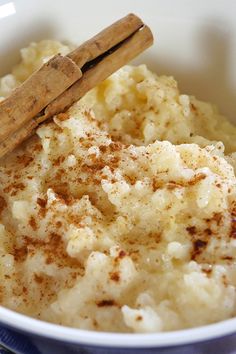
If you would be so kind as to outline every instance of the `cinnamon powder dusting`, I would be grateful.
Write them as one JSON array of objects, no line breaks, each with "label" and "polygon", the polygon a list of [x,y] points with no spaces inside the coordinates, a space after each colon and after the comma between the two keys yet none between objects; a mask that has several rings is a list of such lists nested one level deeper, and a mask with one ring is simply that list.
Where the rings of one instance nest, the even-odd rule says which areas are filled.
[{"label": "cinnamon powder dusting", "polygon": [[25,188],[25,187],[24,183],[20,182],[19,183],[15,182],[14,182],[3,189],[4,193],[8,194],[8,193],[12,196],[18,195],[17,194],[17,193],[24,190]]},{"label": "cinnamon powder dusting", "polygon": [[37,203],[41,208],[45,208],[47,203],[47,201],[46,200],[41,198],[37,198]]},{"label": "cinnamon powder dusting", "polygon": [[236,202],[235,200],[232,204],[231,211],[231,222],[230,237],[232,238],[236,238]]},{"label": "cinnamon powder dusting", "polygon": [[120,276],[119,272],[114,272],[110,273],[110,279],[115,282],[119,282],[120,278]]},{"label": "cinnamon powder dusting", "polygon": [[32,216],[31,216],[29,221],[29,225],[31,226],[34,231],[36,231],[38,228],[38,226],[34,217]]},{"label": "cinnamon powder dusting", "polygon": [[83,270],[81,263],[75,258],[70,257],[67,253],[64,245],[60,235],[55,233],[51,233],[46,240],[34,239],[27,236],[23,237],[24,244],[20,248],[14,247],[12,254],[17,262],[23,262],[27,257],[31,257],[37,253],[40,249],[43,252],[46,258],[46,263],[49,264],[53,263],[58,265],[59,268],[62,268],[66,266],[80,270]]},{"label": "cinnamon powder dusting", "polygon": [[4,198],[5,197],[0,196],[0,217],[1,215],[1,214],[4,210],[6,208],[7,204]]},{"label": "cinnamon powder dusting", "polygon": [[[0,168],[0,207],[2,240],[0,250],[5,257],[0,258],[2,277],[0,281],[0,302],[4,305],[13,304],[17,311],[45,320],[54,320],[63,325],[86,325],[89,329],[130,332],[149,331],[159,331],[159,321],[164,323],[164,330],[173,330],[173,315],[176,328],[181,329],[183,317],[192,326],[196,315],[196,323],[212,322],[212,318],[226,318],[228,309],[224,313],[224,303],[230,306],[228,286],[234,286],[234,270],[230,273],[235,261],[231,246],[236,238],[236,202],[231,202],[235,195],[235,183],[231,166],[229,174],[224,156],[215,157],[215,150],[197,145],[196,132],[198,123],[202,130],[207,117],[203,104],[190,97],[180,97],[175,79],[166,77],[159,79],[143,66],[134,69],[130,67],[111,77],[67,111],[56,115],[54,119],[40,127],[36,135],[8,157]],[[186,110],[189,115],[186,140],[182,141],[183,131],[177,132],[186,124],[185,113],[185,102],[190,109]],[[227,275],[216,279],[216,270],[219,265]],[[198,310],[192,317],[188,310],[189,306]],[[206,300],[202,308],[202,297],[206,293],[211,295]],[[158,304],[159,299],[164,304],[159,312]],[[228,313],[233,314],[235,310],[233,304]],[[4,284],[10,284],[8,291]],[[174,314],[169,316],[169,308]]]},{"label": "cinnamon powder dusting", "polygon": [[207,245],[207,241],[201,240],[202,239],[198,239],[193,241],[193,249],[191,258],[194,260],[195,260],[198,255],[205,249]]},{"label": "cinnamon powder dusting", "polygon": [[103,300],[96,302],[97,306],[100,307],[104,307],[115,306],[116,304],[114,300],[106,299],[104,300]]}]

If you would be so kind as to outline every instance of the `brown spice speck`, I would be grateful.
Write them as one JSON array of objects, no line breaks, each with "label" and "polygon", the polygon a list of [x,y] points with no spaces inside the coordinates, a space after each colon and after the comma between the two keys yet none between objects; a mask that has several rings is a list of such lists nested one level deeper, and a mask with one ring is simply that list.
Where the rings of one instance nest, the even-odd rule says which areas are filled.
[{"label": "brown spice speck", "polygon": [[152,188],[154,193],[157,189],[161,188],[160,187],[160,183],[161,182],[157,181],[154,177],[152,181]]},{"label": "brown spice speck", "polygon": [[233,257],[231,256],[224,256],[223,255],[222,260],[229,260],[229,261],[233,260]]},{"label": "brown spice speck", "polygon": [[193,246],[192,257],[191,257],[193,261],[199,254],[200,254],[207,245],[207,242],[203,240],[199,239],[193,241]]},{"label": "brown spice speck", "polygon": [[34,277],[34,279],[36,283],[41,284],[43,281],[43,277],[39,275],[38,276],[35,272]]},{"label": "brown spice speck", "polygon": [[46,239],[42,240],[38,239],[34,239],[28,236],[23,236],[23,241],[24,243],[22,247],[18,248],[14,248],[12,253],[16,261],[23,262],[27,256],[32,256],[37,250],[41,250],[45,255],[47,265],[51,263],[56,263],[60,267],[69,266],[69,267],[78,269],[78,266],[83,272],[83,268],[78,260],[69,256],[66,252],[61,236],[55,233],[51,233]]},{"label": "brown spice speck", "polygon": [[103,153],[104,153],[108,150],[108,146],[104,145],[100,145],[102,146],[99,146],[99,150]]},{"label": "brown spice speck", "polygon": [[10,194],[11,196],[15,196],[18,192],[24,190],[25,186],[23,183],[13,183],[9,185],[2,190],[6,193],[12,192]]},{"label": "brown spice speck", "polygon": [[139,315],[136,317],[136,321],[140,321],[144,319],[143,318],[141,315]]},{"label": "brown spice speck", "polygon": [[23,286],[22,290],[24,294],[27,294],[28,293],[28,289],[24,286]]},{"label": "brown spice speck", "polygon": [[38,226],[34,217],[32,215],[29,221],[29,224],[32,228],[35,232],[38,228]]},{"label": "brown spice speck", "polygon": [[53,161],[53,166],[58,166],[65,161],[65,156],[61,155],[63,156],[60,156]]},{"label": "brown spice speck", "polygon": [[231,218],[231,223],[230,236],[231,238],[235,238],[236,240],[236,219],[233,215]]},{"label": "brown spice speck", "polygon": [[221,213],[214,213],[212,219],[213,220],[217,223],[218,227],[219,226],[223,216],[222,215]]},{"label": "brown spice speck", "polygon": [[120,258],[122,258],[126,256],[126,252],[124,250],[120,250],[118,256]]},{"label": "brown spice speck", "polygon": [[17,156],[17,160],[18,162],[23,164],[25,166],[23,167],[27,167],[33,160],[33,157],[31,156],[29,156],[25,154],[24,154],[20,156]]},{"label": "brown spice speck", "polygon": [[95,328],[98,327],[98,323],[94,318],[93,323],[93,324]]},{"label": "brown spice speck", "polygon": [[212,272],[212,269],[210,268],[204,269],[206,268],[202,269],[203,272],[209,276]]},{"label": "brown spice speck", "polygon": [[206,228],[204,231],[206,234],[210,236],[211,234],[212,236],[212,230],[210,228]]},{"label": "brown spice speck", "polygon": [[56,223],[56,227],[59,228],[62,226],[62,222],[61,221],[57,221]]},{"label": "brown spice speck", "polygon": [[45,208],[47,203],[47,201],[43,199],[39,198],[37,198],[37,203],[41,208]]},{"label": "brown spice speck", "polygon": [[110,278],[112,281],[119,282],[120,278],[120,276],[119,272],[114,272],[110,273]]},{"label": "brown spice speck", "polygon": [[223,274],[222,277],[222,281],[225,287],[229,286],[228,285],[228,280],[225,274]]},{"label": "brown spice speck", "polygon": [[97,302],[96,301],[96,305],[99,307],[114,306],[116,305],[114,300],[102,300]]},{"label": "brown spice speck", "polygon": [[114,142],[112,142],[109,146],[112,152],[116,151],[120,151],[122,149],[123,145],[123,144],[118,141]]},{"label": "brown spice speck", "polygon": [[48,256],[45,261],[46,264],[50,264],[53,263],[53,258],[50,256]]},{"label": "brown spice speck", "polygon": [[27,248],[24,246],[20,248],[14,248],[13,250],[13,254],[15,261],[20,261],[20,262],[24,261],[27,256],[28,252]]},{"label": "brown spice speck", "polygon": [[34,153],[35,152],[38,152],[42,150],[42,146],[41,143],[37,143],[39,144],[35,144],[33,148]]},{"label": "brown spice speck", "polygon": [[190,226],[186,228],[186,230],[189,234],[193,235],[196,234],[197,230],[195,226]]},{"label": "brown spice speck", "polygon": [[191,186],[196,184],[200,181],[206,178],[206,175],[204,173],[200,173],[196,175],[194,177],[188,181],[188,185],[192,185]]},{"label": "brown spice speck", "polygon": [[172,190],[176,188],[180,188],[184,186],[183,185],[179,183],[177,183],[174,181],[169,181],[171,182],[167,183],[167,186],[166,186],[168,190]]},{"label": "brown spice speck", "polygon": [[1,195],[0,198],[0,216],[1,214],[7,205],[6,201],[5,200]]}]

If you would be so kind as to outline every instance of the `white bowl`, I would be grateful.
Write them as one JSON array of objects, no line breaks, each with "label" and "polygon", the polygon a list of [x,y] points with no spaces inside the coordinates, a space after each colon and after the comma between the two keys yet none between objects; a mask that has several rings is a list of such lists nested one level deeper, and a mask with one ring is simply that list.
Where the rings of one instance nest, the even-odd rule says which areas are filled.
[{"label": "white bowl", "polygon": [[[19,49],[31,42],[46,38],[52,38],[80,43],[93,35],[106,26],[130,12],[137,14],[150,26],[154,34],[155,42],[154,46],[138,58],[135,62],[148,64],[150,68],[160,74],[173,74],[179,83],[181,92],[195,95],[199,98],[217,103],[222,112],[236,122],[236,23],[235,19],[236,9],[236,0],[121,0],[117,1],[107,0],[88,0],[84,1],[76,0],[18,0],[12,1],[0,0],[0,76],[6,73],[19,58]],[[62,353],[80,353],[83,347],[89,353],[120,353],[122,348],[126,348],[122,353],[129,350],[136,353],[140,349],[144,353],[185,353],[206,353],[214,347],[214,353],[233,353],[236,343],[236,318],[204,327],[167,333],[138,335],[132,334],[119,334],[97,333],[67,328],[38,321],[0,307],[0,340],[4,343],[20,353]],[[114,348],[109,351],[103,348]]]}]

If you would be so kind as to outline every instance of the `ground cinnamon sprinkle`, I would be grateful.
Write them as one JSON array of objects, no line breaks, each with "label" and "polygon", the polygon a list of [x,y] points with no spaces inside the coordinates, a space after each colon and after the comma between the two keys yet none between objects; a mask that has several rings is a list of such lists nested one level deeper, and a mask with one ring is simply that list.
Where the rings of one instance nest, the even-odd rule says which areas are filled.
[{"label": "ground cinnamon sprinkle", "polygon": [[26,154],[22,154],[24,155],[17,156],[17,161],[22,164],[25,166],[23,167],[27,167],[34,159],[33,156],[28,155]]},{"label": "ground cinnamon sprinkle", "polygon": [[127,147],[127,145],[125,145],[118,141],[116,141],[112,142],[109,146],[110,150],[113,152],[121,151],[124,147]]},{"label": "ground cinnamon sprinkle", "polygon": [[23,293],[26,294],[28,293],[28,289],[24,286],[22,288]]},{"label": "ground cinnamon sprinkle", "polygon": [[212,270],[210,267],[209,269],[203,268],[202,271],[208,276],[210,276],[212,272]]},{"label": "ground cinnamon sprinkle", "polygon": [[27,247],[25,246],[21,246],[23,247],[17,248],[16,245],[13,249],[12,255],[13,255],[16,262],[22,262],[26,259],[28,252]]},{"label": "ground cinnamon sprinkle", "polygon": [[56,227],[59,228],[62,226],[62,222],[61,221],[57,221],[55,224]]},{"label": "ground cinnamon sprinkle", "polygon": [[167,183],[167,189],[170,190],[175,190],[173,189],[184,187],[179,183],[177,183],[173,181],[169,181],[171,182]]},{"label": "ground cinnamon sprinkle", "polygon": [[39,143],[35,144],[34,143],[33,150],[35,152],[40,152],[42,149],[42,145]]},{"label": "ground cinnamon sprinkle", "polygon": [[134,184],[138,181],[137,180],[136,176],[131,176],[127,175],[125,176],[128,181],[131,185],[136,185]]},{"label": "ground cinnamon sprinkle", "polygon": [[206,178],[206,175],[202,173],[200,174],[198,174],[188,181],[172,181],[172,180],[166,183],[159,181],[155,178],[152,179],[152,187],[154,192],[158,189],[163,188],[165,185],[168,190],[173,190],[177,188],[183,188],[188,186],[192,186],[196,184],[202,180]]},{"label": "ground cinnamon sprinkle", "polygon": [[206,175],[204,173],[200,173],[196,175],[191,179],[191,180],[187,182],[187,184],[192,186],[193,185],[194,185],[200,181],[206,178]]},{"label": "ground cinnamon sprinkle", "polygon": [[52,232],[46,240],[34,239],[27,236],[23,237],[24,245],[19,248],[15,247],[13,250],[13,256],[17,262],[23,262],[27,256],[32,256],[40,250],[45,254],[46,258],[46,263],[48,264],[52,263],[56,264],[61,267],[67,266],[78,269],[78,270],[83,271],[83,267],[79,261],[75,258],[71,258],[67,253],[64,245],[60,235]]},{"label": "ground cinnamon sprinkle", "polygon": [[32,215],[29,221],[29,224],[32,228],[35,232],[38,228],[38,226],[34,217]]},{"label": "ground cinnamon sprinkle", "polygon": [[68,194],[68,184],[66,183],[62,184],[58,184],[53,187],[54,190],[56,194],[56,197],[64,204],[68,205],[72,205],[74,201],[74,197],[73,196]]},{"label": "ground cinnamon sprinkle", "polygon": [[191,255],[191,259],[193,260],[197,259],[195,258],[200,255],[206,247],[208,242],[204,240],[198,239],[193,241],[193,249]]},{"label": "ground cinnamon sprinkle", "polygon": [[233,257],[231,256],[223,256],[222,258],[223,260],[227,260],[232,261],[233,259]]},{"label": "ground cinnamon sprinkle", "polygon": [[100,145],[102,146],[99,146],[99,150],[103,153],[107,152],[109,150],[109,146],[104,145]]},{"label": "ground cinnamon sprinkle", "polygon": [[120,276],[119,272],[114,272],[110,273],[110,278],[112,281],[119,282],[120,278]]},{"label": "ground cinnamon sprinkle", "polygon": [[236,217],[232,216],[231,220],[231,224],[230,237],[232,238],[236,238]]},{"label": "ground cinnamon sprinkle", "polygon": [[42,284],[43,280],[43,277],[39,275],[38,276],[35,272],[34,277],[34,279],[36,283],[41,284]]},{"label": "ground cinnamon sprinkle", "polygon": [[192,103],[190,103],[190,106],[193,111],[196,111],[197,110],[196,106]]},{"label": "ground cinnamon sprinkle", "polygon": [[5,208],[6,208],[7,204],[4,198],[5,197],[0,196],[0,216],[1,214]]},{"label": "ground cinnamon sprinkle", "polygon": [[213,213],[212,217],[204,219],[207,223],[211,223],[214,222],[218,225],[216,226],[219,226],[221,222],[223,217],[222,213]]},{"label": "ground cinnamon sprinkle", "polygon": [[190,226],[185,229],[192,235],[196,234],[197,231],[196,226]]},{"label": "ground cinnamon sprinkle", "polygon": [[53,161],[53,166],[58,166],[65,161],[65,156],[60,156]]},{"label": "ground cinnamon sprinkle", "polygon": [[12,196],[14,196],[20,191],[24,190],[25,188],[25,187],[24,183],[20,182],[19,183],[15,182],[14,182],[3,189],[4,193],[8,193]]},{"label": "ground cinnamon sprinkle", "polygon": [[38,197],[37,199],[37,203],[41,208],[45,208],[47,203],[47,200],[43,199]]},{"label": "ground cinnamon sprinkle", "polygon": [[124,250],[120,250],[119,253],[118,257],[121,258],[125,257],[127,255],[125,251]]},{"label": "ground cinnamon sprinkle", "polygon": [[[183,329],[182,317],[192,326],[196,323],[209,323],[216,318],[223,319],[234,313],[235,293],[226,287],[235,287],[233,245],[236,238],[236,187],[232,169],[222,152],[221,157],[216,157],[218,148],[197,146],[196,131],[204,131],[204,121],[211,130],[211,118],[207,114],[214,111],[199,102],[190,107],[192,98],[181,97],[173,78],[164,77],[159,79],[143,66],[134,69],[130,67],[123,69],[65,112],[60,114],[50,122],[42,125],[35,136],[23,146],[4,160],[0,168],[0,185],[1,241],[0,250],[4,257],[0,256],[1,270],[0,274],[1,304],[9,307],[13,304],[17,311],[47,320],[56,319],[57,323],[69,325],[86,325],[89,329],[130,332],[172,330],[173,322],[168,312],[170,308],[173,313],[176,329]],[[219,278],[217,267],[228,276]],[[201,296],[208,293],[203,309]],[[185,104],[190,120],[183,114]],[[196,108],[199,114],[196,122],[195,115]],[[164,305],[158,311],[160,300]]]},{"label": "ground cinnamon sprinkle", "polygon": [[115,306],[116,304],[114,300],[110,300],[104,299],[106,300],[103,300],[96,302],[97,306],[100,307]]},{"label": "ground cinnamon sprinkle", "polygon": [[213,232],[212,231],[210,228],[206,228],[204,231],[205,234],[209,236],[212,235]]},{"label": "ground cinnamon sprinkle", "polygon": [[154,192],[158,189],[159,189],[161,185],[160,182],[161,181],[159,181],[155,178],[153,178],[152,181],[152,188]]}]

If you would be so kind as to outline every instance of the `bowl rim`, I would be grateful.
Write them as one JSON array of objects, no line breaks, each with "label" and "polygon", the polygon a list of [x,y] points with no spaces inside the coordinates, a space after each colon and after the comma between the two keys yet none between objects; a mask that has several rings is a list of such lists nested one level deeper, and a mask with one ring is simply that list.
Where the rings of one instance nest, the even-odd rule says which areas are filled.
[{"label": "bowl rim", "polygon": [[211,340],[229,335],[231,335],[236,332],[236,318],[229,319],[209,325],[187,329],[168,332],[150,333],[127,333],[99,332],[73,328],[50,323],[41,320],[35,319],[0,306],[0,323],[21,332],[26,332],[30,334],[69,343],[100,347],[127,348],[146,348],[171,347],[196,343]]}]

